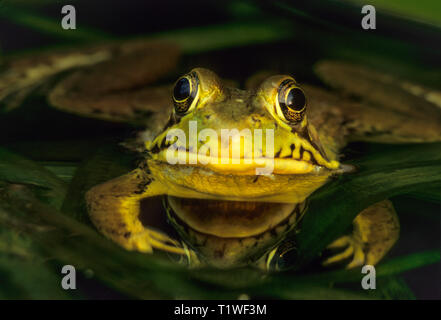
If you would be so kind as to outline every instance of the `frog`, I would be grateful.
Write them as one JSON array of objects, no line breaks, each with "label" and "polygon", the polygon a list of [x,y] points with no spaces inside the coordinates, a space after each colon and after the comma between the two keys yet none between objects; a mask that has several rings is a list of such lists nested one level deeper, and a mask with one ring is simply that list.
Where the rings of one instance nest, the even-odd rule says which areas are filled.
[{"label": "frog", "polygon": [[[441,105],[438,93],[414,85],[411,99],[395,101],[387,108],[380,108],[373,103],[349,102],[330,92],[314,86],[300,85],[291,75],[274,75],[253,82],[249,89],[244,90],[226,85],[218,75],[208,69],[195,68],[177,80],[170,94],[171,112],[165,127],[151,140],[145,143],[144,158],[136,169],[124,175],[96,186],[87,192],[86,199],[90,218],[99,231],[125,249],[149,253],[159,250],[183,256],[187,264],[193,267],[207,265],[219,268],[232,268],[250,265],[269,270],[295,246],[287,235],[298,232],[303,217],[307,212],[307,198],[335,176],[352,172],[353,168],[340,162],[340,152],[350,141],[363,141],[389,143],[428,142],[440,141],[441,136],[441,117],[437,109]],[[362,210],[353,221],[353,230],[329,244],[327,248],[336,252],[322,261],[323,267],[342,263],[349,269],[365,265],[375,265],[386,255],[399,238],[399,219],[390,200],[386,199]],[[259,144],[259,155],[255,159],[249,150],[241,150],[234,158],[231,146],[220,138],[223,130],[239,130],[273,130],[273,146]],[[167,219],[177,233],[175,238],[145,224],[140,220],[142,200],[160,196]],[[372,102],[385,99],[391,79],[382,74],[370,71],[353,81],[373,90],[383,86]],[[320,73],[329,74],[331,69],[344,70],[348,74],[365,72],[351,65],[324,61],[315,66]],[[191,128],[199,135],[206,129],[213,133],[209,138],[199,138],[190,147]],[[169,137],[178,130],[186,137],[182,140]],[[337,87],[347,80],[343,79],[327,79]],[[238,138],[244,146],[253,137],[243,135]],[[414,93],[425,94],[431,98],[424,101]],[[272,163],[271,172],[262,170],[268,163]],[[419,111],[412,107],[414,101],[418,101]],[[170,161],[170,155],[178,155],[175,161]],[[231,161],[224,161],[217,150]],[[421,110],[429,111],[422,115]]]},{"label": "frog", "polygon": [[[208,265],[220,268],[227,268],[250,265],[269,271],[295,248],[295,241],[289,236],[301,231],[301,222],[308,209],[308,199],[314,192],[336,176],[349,173],[355,169],[341,162],[341,152],[348,143],[355,141],[387,143],[419,143],[441,141],[441,94],[436,90],[357,64],[342,61],[322,60],[315,64],[314,71],[328,87],[298,83],[293,76],[260,72],[247,81],[244,90],[204,68],[196,68],[182,76],[173,84],[156,85],[155,81],[175,68],[180,50],[173,45],[136,39],[120,43],[98,44],[92,48],[43,53],[39,56],[24,57],[9,61],[0,78],[0,99],[9,108],[16,108],[30,91],[43,84],[50,105],[62,111],[113,122],[127,122],[148,126],[147,130],[141,132],[133,149],[140,152],[143,159],[134,171],[93,187],[84,195],[91,221],[102,234],[127,250],[149,253],[165,252],[178,256],[180,261],[191,267]],[[206,163],[168,163],[166,154],[172,144],[166,138],[172,131],[180,130],[188,137],[191,123],[197,124],[197,135],[207,129],[219,134],[222,129],[274,132],[272,153],[263,142],[258,162],[244,163],[248,158],[241,153],[238,164]],[[361,211],[353,221],[353,230],[327,245],[336,254],[323,258],[322,265],[327,266],[343,263],[347,269],[367,264],[375,265],[387,254],[399,237],[399,221],[391,202],[386,199]],[[153,220],[161,214],[173,228],[166,231],[143,221],[146,213]],[[161,210],[145,208],[148,200],[161,200]],[[198,141],[195,149],[215,150],[214,144]],[[184,149],[183,160],[187,160],[191,154]],[[272,171],[265,171],[266,165],[271,165]],[[265,157],[267,151],[272,157]]]}]

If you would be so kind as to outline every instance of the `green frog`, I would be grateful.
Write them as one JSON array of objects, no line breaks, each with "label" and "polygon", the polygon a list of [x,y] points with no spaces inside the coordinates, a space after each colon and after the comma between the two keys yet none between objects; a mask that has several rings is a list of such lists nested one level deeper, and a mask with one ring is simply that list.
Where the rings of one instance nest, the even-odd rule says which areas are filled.
[{"label": "green frog", "polygon": [[[307,198],[334,176],[350,172],[353,168],[340,162],[342,148],[351,141],[365,141],[387,143],[432,142],[441,140],[441,95],[438,91],[354,64],[332,61],[322,61],[315,65],[315,71],[326,84],[339,91],[298,83],[291,75],[270,75],[265,72],[253,76],[242,91],[207,69],[196,68],[179,78],[174,85],[150,86],[161,75],[173,69],[180,51],[173,45],[133,40],[122,44],[100,44],[93,48],[72,50],[59,53],[49,53],[11,61],[0,76],[0,98],[10,108],[16,107],[31,89],[56,75],[60,78],[47,91],[50,104],[64,111],[111,121],[125,121],[148,126],[136,147],[144,157],[137,168],[130,173],[96,186],[87,192],[86,201],[90,218],[100,232],[126,249],[148,253],[163,251],[175,254],[191,266],[208,265],[223,268],[252,265],[269,270],[291,250],[296,250],[290,235],[300,231],[299,225],[307,211]],[[336,254],[324,258],[323,265],[328,266],[345,262],[348,269],[367,264],[376,265],[399,238],[399,221],[390,201],[384,200],[365,209],[354,219],[352,231],[328,245]],[[169,232],[155,228],[153,222],[163,213],[175,231]],[[221,136],[224,131],[231,133],[227,140],[239,142],[238,153]],[[150,205],[149,200],[161,198],[161,210]]]},{"label": "green frog", "polygon": [[[303,216],[307,211],[306,201],[309,195],[324,184],[333,176],[343,174],[353,169],[339,162],[339,152],[349,141],[358,140],[394,143],[440,141],[441,117],[433,111],[439,100],[425,102],[419,97],[419,109],[429,108],[434,119],[408,108],[409,104],[391,103],[390,108],[380,108],[367,104],[347,103],[344,99],[313,86],[300,86],[294,78],[288,75],[277,75],[253,81],[246,91],[227,86],[214,72],[201,68],[195,68],[177,80],[170,95],[173,106],[167,123],[162,131],[145,144],[145,158],[134,171],[93,188],[86,195],[89,213],[94,224],[104,235],[127,249],[150,253],[154,250],[163,250],[186,256],[190,265],[209,265],[222,268],[252,265],[268,269],[290,249],[287,235],[296,231]],[[338,253],[325,259],[323,265],[332,265],[349,260],[345,267],[351,268],[367,264],[374,265],[383,258],[399,237],[399,220],[390,201],[384,200],[360,212],[354,221],[352,232],[337,239],[329,245],[329,249],[336,249]],[[141,222],[142,200],[163,195],[163,203],[168,220],[177,232],[178,238],[173,238]],[[272,140],[267,136],[263,138],[255,154],[244,146],[253,144],[254,135],[240,134],[244,131],[273,132]],[[222,136],[225,131],[239,133],[240,151],[235,154],[231,146]],[[325,74],[332,68],[348,68],[347,73],[360,71],[345,64],[322,62],[316,68]],[[198,136],[192,145],[191,134]],[[382,74],[368,73],[373,78]],[[342,84],[337,78],[336,85]],[[367,81],[359,78],[358,82]]]}]

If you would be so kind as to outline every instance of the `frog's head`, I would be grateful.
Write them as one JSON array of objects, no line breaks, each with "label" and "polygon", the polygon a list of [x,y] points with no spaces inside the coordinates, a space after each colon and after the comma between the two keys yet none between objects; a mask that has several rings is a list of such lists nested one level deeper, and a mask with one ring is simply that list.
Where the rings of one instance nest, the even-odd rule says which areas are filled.
[{"label": "frog's head", "polygon": [[[166,186],[170,206],[175,215],[176,226],[188,225],[192,231],[180,229],[188,240],[190,232],[213,236],[216,240],[204,242],[205,255],[217,260],[213,253],[223,251],[222,258],[217,264],[229,264],[247,256],[252,250],[245,250],[230,239],[255,237],[281,225],[286,226],[295,221],[292,212],[299,214],[299,208],[307,196],[326,182],[327,178],[338,170],[340,164],[334,159],[330,159],[323,150],[316,131],[307,121],[307,100],[303,91],[292,77],[279,75],[268,78],[253,90],[246,91],[224,86],[220,78],[209,70],[197,68],[177,80],[173,93],[174,110],[166,127],[148,146],[151,157],[148,162],[152,175]],[[251,245],[256,251],[269,246],[277,239],[271,236],[258,245]],[[187,200],[183,198],[193,198],[201,200]],[[225,244],[227,237],[231,241]]]},{"label": "frog's head", "polygon": [[[278,195],[283,191],[293,191],[294,197],[291,201],[299,202],[323,183],[326,178],[339,167],[339,163],[325,154],[314,127],[307,123],[307,100],[303,91],[292,77],[280,75],[270,77],[261,83],[259,87],[251,91],[246,91],[224,86],[218,76],[209,70],[197,68],[177,80],[173,93],[174,110],[166,127],[148,147],[152,156],[153,167],[160,165],[161,177],[169,180],[176,184],[214,197],[241,198]],[[215,185],[206,185],[210,175]],[[205,179],[194,178],[201,175]]]}]

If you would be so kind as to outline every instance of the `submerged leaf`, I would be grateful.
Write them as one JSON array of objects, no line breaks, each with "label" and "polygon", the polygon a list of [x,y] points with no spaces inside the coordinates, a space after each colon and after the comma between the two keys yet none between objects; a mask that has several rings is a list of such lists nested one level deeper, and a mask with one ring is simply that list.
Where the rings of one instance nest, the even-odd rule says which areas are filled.
[{"label": "submerged leaf", "polygon": [[134,155],[126,152],[122,152],[122,148],[114,145],[103,146],[90,157],[85,160],[76,171],[69,186],[66,198],[62,207],[62,212],[74,217],[79,221],[90,223],[85,206],[85,193],[94,186],[126,173],[132,169],[134,162]]},{"label": "submerged leaf", "polygon": [[40,196],[46,200],[50,204],[58,208],[60,208],[66,194],[67,188],[65,183],[51,172],[38,164],[6,150],[7,149],[0,148],[0,182],[5,182],[17,184],[21,184],[33,186],[38,188],[40,192]]},{"label": "submerged leaf", "polygon": [[422,145],[398,146],[391,147],[390,151],[370,156],[353,163],[358,168],[358,172],[342,176],[333,181],[316,192],[311,198],[309,209],[302,223],[302,229],[297,238],[298,242],[298,254],[299,258],[294,267],[298,268],[305,265],[315,257],[333,240],[342,234],[351,224],[357,214],[370,205],[392,196],[422,189],[441,187],[441,144],[420,144]]}]

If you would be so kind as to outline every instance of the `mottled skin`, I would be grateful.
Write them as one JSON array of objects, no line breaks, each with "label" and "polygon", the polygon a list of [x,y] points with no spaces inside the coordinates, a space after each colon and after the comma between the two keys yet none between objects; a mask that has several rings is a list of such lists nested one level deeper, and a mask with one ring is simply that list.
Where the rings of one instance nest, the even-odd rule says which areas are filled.
[{"label": "mottled skin", "polygon": [[157,41],[140,39],[100,43],[93,46],[68,48],[44,51],[6,58],[0,66],[0,101],[4,105],[0,107],[9,110],[19,106],[28,95],[38,88],[42,91],[47,91],[48,101],[52,106],[70,113],[116,122],[127,122],[146,125],[145,121],[153,112],[153,117],[159,119],[150,119],[149,123],[163,123],[166,113],[156,112],[160,106],[166,106],[169,101],[169,94],[170,86],[152,86],[155,81],[175,68],[181,50],[175,44]]}]

